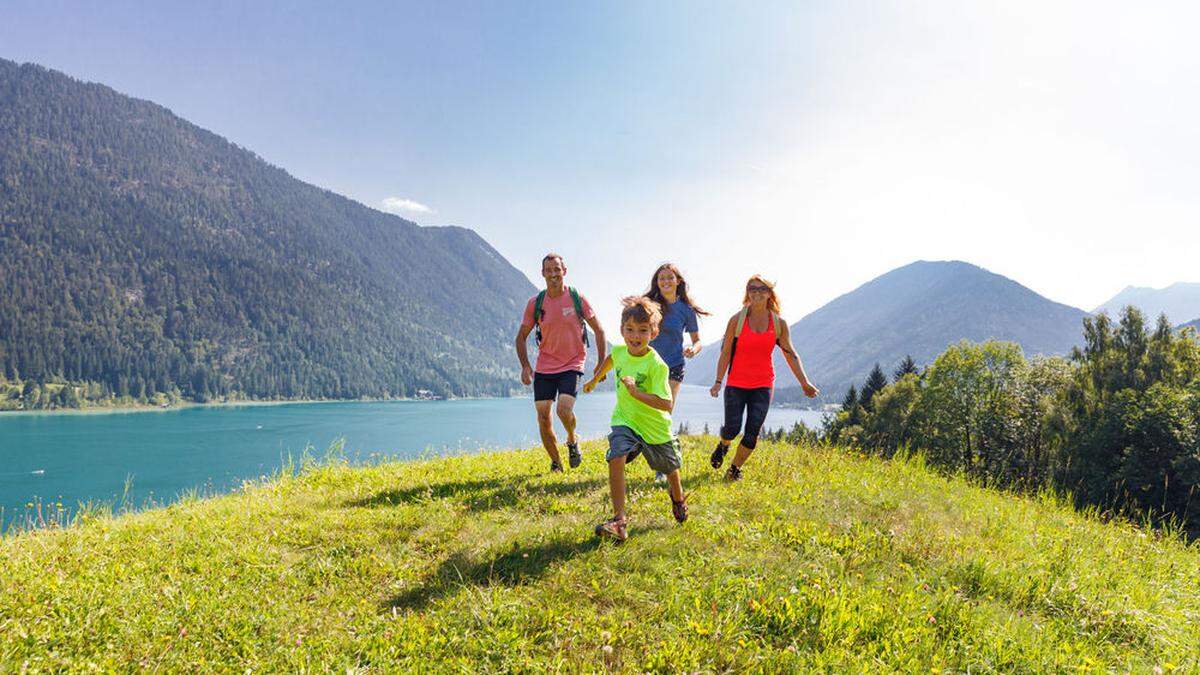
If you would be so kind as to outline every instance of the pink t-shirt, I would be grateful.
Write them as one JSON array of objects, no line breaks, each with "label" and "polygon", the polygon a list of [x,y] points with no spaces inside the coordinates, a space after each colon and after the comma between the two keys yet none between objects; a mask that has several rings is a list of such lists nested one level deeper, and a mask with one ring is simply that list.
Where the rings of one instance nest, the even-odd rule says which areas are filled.
[{"label": "pink t-shirt", "polygon": [[[565,290],[558,298],[552,298],[548,292],[543,301],[543,316],[541,322],[542,341],[534,370],[538,373],[549,374],[583,370],[586,352],[582,339],[582,329],[569,291]],[[533,327],[535,323],[533,314],[536,301],[535,296],[528,301],[522,321],[522,326]],[[580,300],[585,320],[593,318],[595,314],[586,299],[581,295]]]}]

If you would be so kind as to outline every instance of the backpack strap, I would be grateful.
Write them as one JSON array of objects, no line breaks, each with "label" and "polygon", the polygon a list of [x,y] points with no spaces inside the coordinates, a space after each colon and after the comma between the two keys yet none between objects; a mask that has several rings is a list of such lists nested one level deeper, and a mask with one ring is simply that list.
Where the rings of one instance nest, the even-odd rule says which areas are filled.
[{"label": "backpack strap", "polygon": [[734,356],[735,355],[738,342],[738,338],[746,323],[748,314],[748,307],[743,307],[736,316],[737,320],[735,331],[732,339],[730,351],[730,359],[725,376],[727,376],[732,369]]},{"label": "backpack strap", "polygon": [[744,329],[748,316],[748,307],[743,307],[739,312],[737,316],[738,320],[735,330],[734,337],[736,339]]},{"label": "backpack strap", "polygon": [[580,322],[583,343],[586,348],[589,344],[585,320],[583,312],[581,296],[574,287],[567,287],[568,292],[570,293],[578,321]]},{"label": "backpack strap", "polygon": [[540,345],[542,341],[541,322],[544,312],[543,306],[546,293],[547,291],[543,290],[538,293],[535,300],[533,316],[535,324],[535,340],[536,344]]}]

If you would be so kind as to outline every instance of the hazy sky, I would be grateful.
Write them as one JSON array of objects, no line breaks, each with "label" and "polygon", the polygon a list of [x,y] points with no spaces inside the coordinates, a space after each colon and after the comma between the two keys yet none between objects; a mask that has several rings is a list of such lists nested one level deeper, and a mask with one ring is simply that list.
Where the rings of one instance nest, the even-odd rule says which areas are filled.
[{"label": "hazy sky", "polygon": [[[249,149],[300,178],[425,224],[462,224],[479,232],[535,282],[542,253],[552,248],[566,255],[570,280],[591,298],[612,330],[619,296],[644,290],[657,263],[669,259],[684,268],[699,302],[725,316],[736,309],[745,277],[756,270],[776,280],[790,321],[894,267],[920,259],[963,259],[1012,278],[1053,299],[1090,310],[1125,286],[1200,280],[1200,41],[1200,5],[1193,3],[904,2],[736,3],[328,3],[203,2],[166,9],[159,3],[62,3],[6,1],[0,15],[0,58],[39,63],[156,103]],[[703,324],[705,342],[716,338],[717,322]]]}]

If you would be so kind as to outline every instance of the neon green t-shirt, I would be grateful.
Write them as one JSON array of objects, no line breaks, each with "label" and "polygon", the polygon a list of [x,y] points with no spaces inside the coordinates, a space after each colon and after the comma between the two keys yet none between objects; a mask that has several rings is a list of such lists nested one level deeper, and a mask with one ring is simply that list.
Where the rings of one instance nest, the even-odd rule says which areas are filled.
[{"label": "neon green t-shirt", "polygon": [[611,355],[616,376],[616,403],[611,420],[611,426],[625,426],[633,430],[646,442],[652,444],[668,443],[673,437],[671,431],[671,417],[669,412],[656,409],[636,399],[628,391],[620,379],[626,376],[634,377],[639,390],[668,400],[672,398],[668,383],[669,367],[656,351],[650,349],[643,356],[632,356],[625,345],[613,346]]}]

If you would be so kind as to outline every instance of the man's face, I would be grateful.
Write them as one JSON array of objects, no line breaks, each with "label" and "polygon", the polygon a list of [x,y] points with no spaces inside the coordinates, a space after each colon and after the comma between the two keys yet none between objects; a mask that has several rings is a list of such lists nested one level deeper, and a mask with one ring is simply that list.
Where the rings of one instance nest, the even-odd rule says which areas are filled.
[{"label": "man's face", "polygon": [[547,284],[555,286],[561,284],[566,272],[566,268],[561,259],[557,258],[552,258],[543,262],[542,274]]}]

